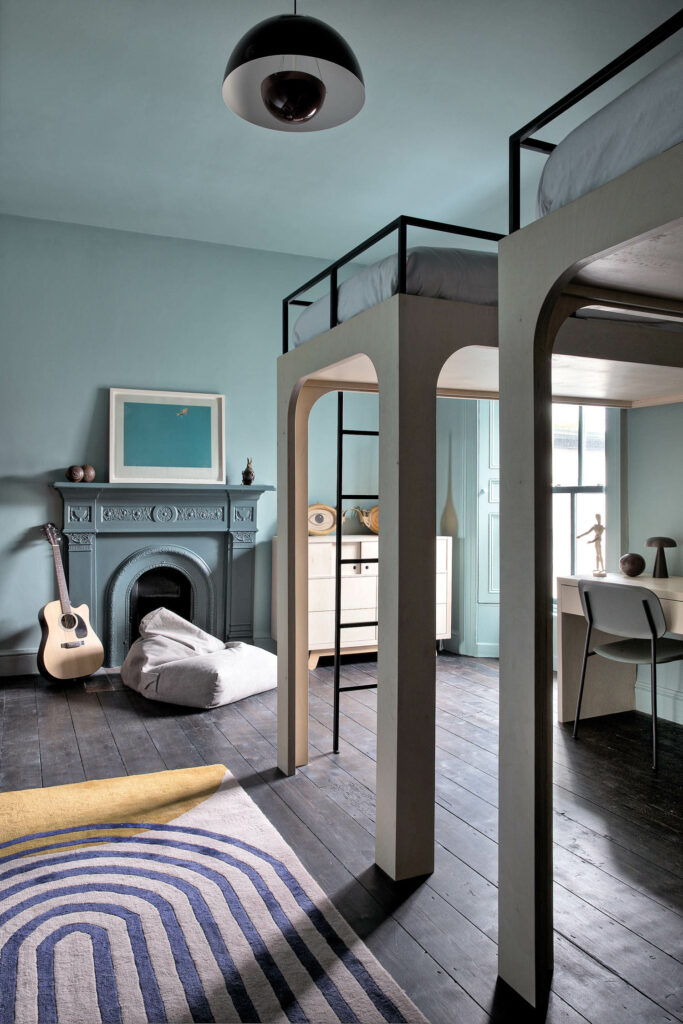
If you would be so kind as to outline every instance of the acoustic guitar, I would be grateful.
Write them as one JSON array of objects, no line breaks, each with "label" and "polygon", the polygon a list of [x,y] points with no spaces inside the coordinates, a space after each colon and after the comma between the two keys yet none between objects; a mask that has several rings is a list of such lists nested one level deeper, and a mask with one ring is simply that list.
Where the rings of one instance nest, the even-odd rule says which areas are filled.
[{"label": "acoustic guitar", "polygon": [[43,525],[43,530],[52,548],[60,599],[46,604],[39,614],[42,635],[38,656],[38,669],[46,679],[53,681],[87,678],[103,665],[104,655],[102,644],[90,626],[88,606],[84,604],[72,609],[66,582],[59,544],[59,533],[53,523]]}]

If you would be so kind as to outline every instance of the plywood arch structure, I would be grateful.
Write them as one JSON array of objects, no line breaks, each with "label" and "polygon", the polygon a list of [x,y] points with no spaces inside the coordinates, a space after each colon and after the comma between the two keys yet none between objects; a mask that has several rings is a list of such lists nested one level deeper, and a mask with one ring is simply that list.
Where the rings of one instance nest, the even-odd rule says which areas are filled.
[{"label": "plywood arch structure", "polygon": [[[681,318],[683,308],[683,145],[679,145],[503,240],[499,250],[499,297],[501,460],[501,696],[499,850],[499,974],[532,1005],[541,1007],[547,997],[553,964],[551,734],[552,692],[550,616],[551,606],[550,410],[552,356],[562,345],[568,315],[583,305]],[[683,365],[683,334],[623,326],[623,337],[591,339],[595,349],[584,349],[584,358],[605,358],[630,368],[621,374],[621,384],[627,388],[630,374],[630,406],[682,400],[676,377]],[[670,385],[657,395],[657,380],[662,367]]]},{"label": "plywood arch structure", "polygon": [[[436,400],[439,377],[448,358],[475,339],[481,348],[495,348],[497,337],[496,309],[459,303],[455,327],[453,303],[398,295],[282,357],[278,364],[278,709],[278,765],[288,775],[308,760],[307,717],[307,424],[309,411],[321,395],[334,390],[379,392],[379,502],[392,513],[384,517],[380,536],[377,797],[376,862],[394,879],[430,874],[434,867],[434,783],[435,687],[433,593],[436,556],[435,535],[414,533],[416,493],[420,496],[420,516],[436,522]],[[426,344],[415,344],[422,334]]]}]

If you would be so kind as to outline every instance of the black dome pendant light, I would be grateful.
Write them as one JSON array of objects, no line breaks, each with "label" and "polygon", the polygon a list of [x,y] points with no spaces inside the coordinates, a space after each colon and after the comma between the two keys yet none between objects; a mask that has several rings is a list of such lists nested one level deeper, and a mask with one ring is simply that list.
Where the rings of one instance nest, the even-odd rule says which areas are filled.
[{"label": "black dome pendant light", "polygon": [[365,98],[363,77],[356,57],[342,36],[327,24],[315,18],[297,14],[295,0],[294,13],[277,16],[262,21],[244,35],[234,48],[227,65],[222,88],[222,97],[227,106],[242,118],[263,127],[289,132],[316,131],[336,126],[354,117],[362,108]]}]

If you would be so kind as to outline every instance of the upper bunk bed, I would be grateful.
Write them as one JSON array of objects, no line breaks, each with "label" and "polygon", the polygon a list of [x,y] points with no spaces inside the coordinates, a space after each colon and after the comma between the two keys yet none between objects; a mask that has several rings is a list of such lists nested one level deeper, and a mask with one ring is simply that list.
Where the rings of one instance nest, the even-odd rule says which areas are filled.
[{"label": "upper bunk bed", "polygon": [[[445,358],[437,378],[438,395],[489,398],[498,396],[498,259],[496,251],[426,246],[407,248],[407,229],[429,229],[495,244],[505,235],[402,216],[339,259],[283,300],[283,349],[292,370],[320,389],[371,390],[378,388],[372,353],[392,345],[399,329],[424,348],[437,344]],[[539,185],[536,211],[542,218],[683,141],[683,105],[680,101],[680,83],[683,79],[683,51],[673,57],[575,129],[557,146],[534,138],[532,133],[676,31],[682,21],[679,13],[511,138],[511,231],[519,225],[520,148],[549,154]],[[627,407],[683,401],[683,367],[670,356],[679,343],[675,333],[683,327],[680,309],[651,302],[610,301],[610,291],[623,291],[624,267],[612,259],[609,266],[582,268],[566,291],[565,302],[572,316],[562,325],[552,356],[552,383],[554,400]],[[339,284],[339,274],[380,240],[396,232],[397,253],[364,268]],[[301,297],[328,278],[329,293],[311,303]],[[289,331],[290,306],[306,307]],[[600,276],[601,293],[593,294],[598,272]]]}]

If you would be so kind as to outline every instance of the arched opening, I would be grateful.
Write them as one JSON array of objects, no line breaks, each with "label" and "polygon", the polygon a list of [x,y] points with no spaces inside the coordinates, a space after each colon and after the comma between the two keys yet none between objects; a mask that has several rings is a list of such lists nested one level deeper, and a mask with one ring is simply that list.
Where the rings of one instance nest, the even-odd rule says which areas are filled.
[{"label": "arched opening", "polygon": [[[596,192],[582,198],[581,218],[569,205],[542,225],[520,231],[501,244],[499,278],[501,297],[501,399],[503,466],[502,635],[499,855],[499,974],[531,1003],[540,1006],[546,998],[553,965],[553,724],[550,615],[552,606],[551,379],[557,367],[575,371],[580,394],[631,410],[677,400],[681,360],[680,333],[647,324],[653,313],[673,320],[681,314],[666,275],[677,264],[661,249],[675,233],[677,200],[658,187],[637,187],[639,175],[647,173],[647,165],[610,185],[614,208],[604,213],[605,199]],[[581,627],[582,650],[564,680],[574,685],[573,708],[559,721],[572,724],[557,729],[577,758],[585,748],[573,747],[571,738],[586,631],[578,595],[574,607],[565,610]],[[593,686],[602,704],[582,709],[580,718],[614,714],[633,709],[633,672],[628,704],[610,700],[627,692],[626,685]],[[651,230],[643,235],[643,219],[633,215],[632,194],[652,197]],[[584,761],[585,793],[602,784],[606,771],[599,755],[587,772]],[[616,317],[592,321],[571,315],[579,308],[603,305]],[[605,798],[605,812],[613,812],[613,793],[628,788],[623,770]],[[622,306],[645,315],[641,323],[626,323],[618,317]],[[609,274],[612,263],[622,269],[618,293]],[[606,570],[618,573],[618,563],[608,555]],[[571,766],[560,754],[561,771],[566,775]],[[579,871],[572,891],[581,896]],[[590,522],[576,525],[576,534],[586,531]],[[619,192],[624,186],[630,195],[627,203]],[[676,452],[670,451],[668,462],[673,466]],[[609,915],[612,909],[606,900],[602,909]],[[659,288],[648,291],[659,275]]]},{"label": "arched opening", "polygon": [[160,606],[170,607],[209,633],[216,634],[216,603],[214,587],[209,566],[201,557],[185,548],[174,545],[161,545],[142,548],[132,554],[121,563],[111,577],[106,593],[105,634],[104,640],[111,664],[118,665],[122,663],[138,630],[140,620],[146,612]]},{"label": "arched opening", "polygon": [[130,638],[131,642],[138,638],[140,622],[145,615],[159,607],[163,607],[192,622],[194,613],[194,596],[191,581],[183,572],[172,566],[156,566],[142,573],[135,581],[130,591],[129,606]]}]

